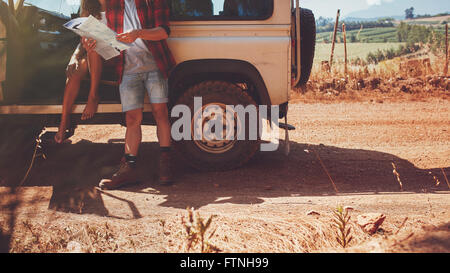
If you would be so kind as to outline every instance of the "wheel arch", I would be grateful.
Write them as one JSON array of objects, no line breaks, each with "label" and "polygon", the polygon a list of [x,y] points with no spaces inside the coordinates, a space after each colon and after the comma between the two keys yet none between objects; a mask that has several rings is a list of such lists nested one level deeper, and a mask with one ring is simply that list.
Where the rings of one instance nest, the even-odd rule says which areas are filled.
[{"label": "wheel arch", "polygon": [[257,103],[270,106],[271,104],[270,97],[265,83],[260,73],[253,65],[248,62],[240,60],[220,59],[204,59],[200,60],[190,60],[178,64],[169,77],[170,99],[172,106],[176,101],[189,87],[206,80],[224,80],[238,83],[242,81],[253,86],[255,90],[249,90],[251,96],[254,98]]}]

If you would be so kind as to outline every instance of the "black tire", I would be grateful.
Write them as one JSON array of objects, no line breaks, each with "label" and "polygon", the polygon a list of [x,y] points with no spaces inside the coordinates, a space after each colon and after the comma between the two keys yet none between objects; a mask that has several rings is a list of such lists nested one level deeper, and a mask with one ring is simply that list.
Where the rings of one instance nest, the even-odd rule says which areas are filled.
[{"label": "black tire", "polygon": [[[297,87],[305,85],[308,81],[310,77],[313,65],[314,58],[315,54],[316,38],[316,23],[314,14],[311,10],[302,8],[300,11],[301,37],[301,77],[299,83]],[[293,16],[295,19],[295,10]]]},{"label": "black tire", "polygon": [[[201,148],[201,141],[174,141],[174,146],[176,150],[180,155],[188,164],[196,169],[203,171],[222,171],[234,169],[242,166],[250,160],[255,154],[259,148],[260,144],[258,135],[258,140],[252,141],[247,140],[239,141],[235,141],[233,145],[229,145],[224,147],[232,147],[227,150],[221,151],[218,153],[208,152]],[[189,88],[178,100],[176,105],[187,105],[191,111],[191,115],[190,120],[193,121],[194,111],[194,97],[202,97],[202,102],[203,106],[214,103],[226,105],[242,105],[245,107],[252,105],[257,106],[254,100],[238,86],[232,83],[220,81],[206,81]],[[246,118],[246,139],[248,139],[248,118]]]}]

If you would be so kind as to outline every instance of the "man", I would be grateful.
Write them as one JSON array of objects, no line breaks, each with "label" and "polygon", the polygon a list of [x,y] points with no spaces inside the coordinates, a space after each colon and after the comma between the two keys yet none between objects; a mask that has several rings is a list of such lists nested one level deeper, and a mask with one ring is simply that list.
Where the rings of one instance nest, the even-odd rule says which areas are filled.
[{"label": "man", "polygon": [[[167,79],[171,70],[176,65],[166,41],[170,33],[169,22],[169,9],[165,0],[108,0],[106,14],[108,26],[118,34],[117,39],[132,46],[115,59],[116,73],[120,83],[120,93],[123,110],[126,114],[125,154],[122,160],[118,171],[109,179],[102,180],[99,185],[103,189],[116,189],[136,182],[137,178],[136,171],[137,157],[142,138],[141,125],[142,121],[145,92],[147,91],[153,108],[153,114],[157,124],[157,131],[160,147],[159,172],[159,182],[164,185],[171,183],[170,157],[171,143],[170,127],[168,109],[168,88]],[[91,40],[87,46],[90,51],[95,45]]]}]

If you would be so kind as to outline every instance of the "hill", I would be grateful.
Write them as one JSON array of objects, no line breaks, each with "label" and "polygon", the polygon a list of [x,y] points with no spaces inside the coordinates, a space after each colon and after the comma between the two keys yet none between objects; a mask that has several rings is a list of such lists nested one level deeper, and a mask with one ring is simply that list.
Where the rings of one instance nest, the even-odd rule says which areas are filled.
[{"label": "hill", "polygon": [[437,14],[450,11],[450,1],[446,0],[429,0],[425,1],[421,0],[396,0],[394,1],[380,1],[379,5],[375,4],[370,6],[368,9],[349,13],[345,17],[364,18],[377,18],[389,16],[400,16],[404,19],[405,9],[412,7],[416,8],[415,9],[415,14]]}]

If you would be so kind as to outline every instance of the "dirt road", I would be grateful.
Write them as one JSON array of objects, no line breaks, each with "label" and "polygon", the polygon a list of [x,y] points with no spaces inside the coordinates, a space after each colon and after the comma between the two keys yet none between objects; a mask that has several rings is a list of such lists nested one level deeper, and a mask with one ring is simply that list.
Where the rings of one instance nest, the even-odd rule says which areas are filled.
[{"label": "dirt road", "polygon": [[[100,178],[112,173],[121,155],[123,144],[124,129],[119,126],[79,126],[72,144],[59,147],[46,147],[47,160],[39,160],[20,193],[22,203],[16,212],[15,227],[11,242],[12,251],[49,251],[66,252],[68,243],[80,246],[82,251],[155,252],[176,252],[185,250],[186,241],[181,218],[187,215],[185,208],[194,207],[205,219],[214,214],[211,230],[217,229],[210,242],[225,252],[305,252],[344,251],[335,240],[335,229],[331,221],[333,210],[339,205],[351,207],[353,241],[348,251],[380,252],[389,251],[429,251],[450,252],[450,191],[443,173],[450,177],[450,101],[433,100],[428,102],[380,103],[295,104],[290,106],[289,122],[298,128],[291,135],[291,154],[287,157],[280,151],[260,154],[243,169],[220,173],[199,173],[178,163],[177,172],[177,184],[171,187],[158,187],[155,180],[157,146],[154,127],[146,127],[140,161],[141,185],[119,191],[101,192],[95,188]],[[355,222],[358,215],[373,212],[385,213],[386,219],[377,234],[371,236],[363,232]],[[336,193],[318,158],[322,161],[340,193]],[[393,172],[393,162],[400,177],[403,192]],[[1,224],[6,226],[9,213],[2,213]],[[312,209],[317,215],[306,215]],[[0,191],[5,194],[8,188],[3,187]]]}]

